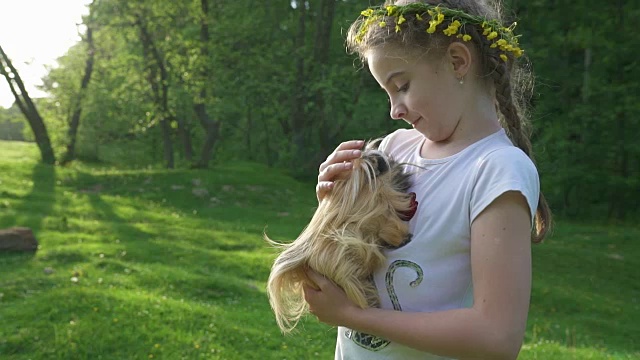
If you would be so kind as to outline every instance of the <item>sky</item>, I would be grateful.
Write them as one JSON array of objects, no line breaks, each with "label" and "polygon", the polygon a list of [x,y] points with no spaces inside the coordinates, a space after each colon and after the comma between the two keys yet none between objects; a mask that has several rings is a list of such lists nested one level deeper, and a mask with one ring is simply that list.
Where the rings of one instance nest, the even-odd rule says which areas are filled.
[{"label": "sky", "polygon": [[[12,61],[24,83],[30,96],[34,99],[48,95],[36,89],[36,85],[42,85],[41,78],[46,75],[45,65],[55,66],[57,58],[65,54],[68,49],[80,40],[78,33],[82,15],[87,13],[86,5],[92,0],[0,0],[0,10],[2,14],[0,21],[0,45]],[[4,77],[0,75],[0,107],[9,108],[14,102],[14,98]]]}]

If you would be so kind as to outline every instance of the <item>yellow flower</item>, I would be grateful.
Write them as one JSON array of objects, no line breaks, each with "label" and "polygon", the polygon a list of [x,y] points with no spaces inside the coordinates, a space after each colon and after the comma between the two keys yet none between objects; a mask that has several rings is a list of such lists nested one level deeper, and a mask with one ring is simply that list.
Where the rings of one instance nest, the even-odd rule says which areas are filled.
[{"label": "yellow flower", "polygon": [[504,54],[500,54],[500,58],[504,61],[507,62],[508,59],[506,55]]},{"label": "yellow flower", "polygon": [[515,48],[514,50],[514,54],[516,58],[518,58],[522,56],[524,52],[523,50],[519,48]]},{"label": "yellow flower", "polygon": [[396,33],[400,32],[401,30],[400,26],[398,25],[396,25],[395,28]]},{"label": "yellow flower", "polygon": [[445,17],[445,15],[441,13],[438,13],[437,22],[439,24],[443,22]]},{"label": "yellow flower", "polygon": [[379,26],[382,28],[386,26],[386,22],[383,21],[379,23]]},{"label": "yellow flower", "polygon": [[490,27],[488,27],[484,29],[483,34],[484,35],[486,36],[487,35],[492,31],[492,28]]},{"label": "yellow flower", "polygon": [[368,17],[372,15],[373,13],[373,9],[367,9],[361,12],[362,17],[363,16]]},{"label": "yellow flower", "polygon": [[430,22],[430,26],[426,31],[427,33],[432,34],[436,31],[436,28],[437,24],[433,22]]},{"label": "yellow flower", "polygon": [[416,14],[415,16],[417,20],[421,21],[424,19],[419,15],[421,14]]},{"label": "yellow flower", "polygon": [[497,41],[497,45],[499,46],[503,46],[507,44],[507,41],[505,39],[501,39]]},{"label": "yellow flower", "polygon": [[494,31],[492,32],[488,35],[487,34],[487,39],[490,40],[491,40],[497,37],[498,36],[497,32]]},{"label": "yellow flower", "polygon": [[389,16],[393,15],[394,11],[395,13],[396,8],[397,7],[393,5],[389,5],[386,7],[387,11],[387,15]]},{"label": "yellow flower", "polygon": [[497,44],[496,43],[492,43],[490,46],[490,48],[496,48],[497,46]]},{"label": "yellow flower", "polygon": [[448,36],[450,36],[456,34],[461,24],[458,20],[456,20],[450,24],[447,29],[443,30],[443,33]]},{"label": "yellow flower", "polygon": [[458,38],[462,38],[463,36],[463,34],[459,34],[455,37]]},{"label": "yellow flower", "polygon": [[463,41],[467,42],[465,41],[469,41],[471,40],[471,36],[467,34],[466,34],[462,37]]},{"label": "yellow flower", "polygon": [[451,25],[447,28],[448,29],[443,30],[443,33],[448,36],[449,36],[453,35],[457,33],[457,28]]},{"label": "yellow flower", "polygon": [[433,17],[436,13],[435,12],[431,10],[427,10],[428,14]]},{"label": "yellow flower", "polygon": [[403,15],[400,15],[397,21],[397,24],[401,24],[405,22],[406,20]]}]

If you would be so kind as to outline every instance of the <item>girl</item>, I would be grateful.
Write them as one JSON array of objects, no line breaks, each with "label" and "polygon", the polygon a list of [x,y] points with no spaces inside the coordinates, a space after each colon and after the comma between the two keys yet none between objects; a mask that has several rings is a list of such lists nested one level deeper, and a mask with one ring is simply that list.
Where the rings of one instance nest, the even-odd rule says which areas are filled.
[{"label": "girl", "polygon": [[[531,285],[531,240],[541,242],[549,228],[550,212],[539,190],[538,174],[531,157],[531,147],[518,101],[516,80],[526,79],[515,66],[522,53],[513,26],[505,27],[500,23],[498,11],[482,0],[438,0],[419,1],[399,0],[378,8],[365,10],[349,30],[348,46],[360,56],[389,98],[392,118],[405,121],[413,129],[403,129],[386,136],[380,148],[399,162],[417,164],[411,191],[416,193],[419,206],[409,225],[413,240],[401,248],[384,251],[388,262],[373,275],[382,302],[380,308],[361,309],[349,301],[341,289],[315,272],[308,272],[318,287],[305,286],[305,298],[312,313],[325,323],[338,326],[335,359],[439,359],[443,358],[516,359],[525,333]],[[331,189],[334,177],[351,167],[350,161],[360,156],[361,141],[349,141],[340,145],[321,166],[316,190],[320,202]],[[532,221],[536,226],[532,239]]]}]

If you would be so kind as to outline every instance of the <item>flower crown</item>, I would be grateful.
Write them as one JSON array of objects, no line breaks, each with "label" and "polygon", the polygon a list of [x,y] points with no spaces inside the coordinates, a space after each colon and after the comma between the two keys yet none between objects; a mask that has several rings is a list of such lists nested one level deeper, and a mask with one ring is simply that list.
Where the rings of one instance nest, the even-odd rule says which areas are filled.
[{"label": "flower crown", "polygon": [[470,41],[472,37],[466,31],[465,25],[480,26],[483,30],[483,34],[491,44],[490,48],[499,48],[502,52],[499,56],[504,62],[508,60],[507,53],[511,53],[516,58],[522,56],[524,52],[519,46],[518,38],[521,36],[512,33],[517,24],[515,21],[510,27],[505,27],[497,20],[490,20],[483,17],[470,15],[462,11],[436,5],[432,5],[418,2],[405,5],[390,5],[383,7],[369,8],[361,12],[361,17],[367,18],[362,21],[355,38],[357,44],[362,42],[370,26],[376,24],[381,27],[389,26],[384,18],[394,17],[395,31],[400,33],[402,24],[408,20],[404,16],[414,15],[417,21],[424,21],[430,16],[429,25],[425,32],[432,34],[436,32],[439,25],[449,19],[450,25],[445,29],[441,29],[446,36],[455,36],[465,41]]}]

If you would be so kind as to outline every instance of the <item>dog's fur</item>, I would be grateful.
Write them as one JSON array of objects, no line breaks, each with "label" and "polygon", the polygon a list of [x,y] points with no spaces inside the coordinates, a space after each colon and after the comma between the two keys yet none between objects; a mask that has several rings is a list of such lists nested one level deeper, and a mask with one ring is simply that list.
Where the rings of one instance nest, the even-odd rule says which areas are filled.
[{"label": "dog's fur", "polygon": [[353,169],[340,175],[335,181],[335,187],[321,202],[310,222],[296,240],[288,244],[275,243],[265,235],[267,241],[283,250],[273,264],[267,287],[270,302],[280,329],[286,333],[293,329],[299,320],[309,309],[303,297],[303,284],[318,288],[306,274],[308,268],[313,269],[340,286],[354,303],[363,308],[379,306],[379,299],[371,274],[384,263],[383,247],[398,247],[408,241],[408,223],[398,215],[410,210],[411,198],[407,192],[410,186],[409,175],[402,171],[402,167],[377,149],[377,143],[369,142],[360,158],[353,161]]}]

